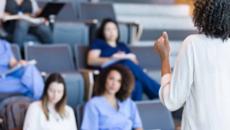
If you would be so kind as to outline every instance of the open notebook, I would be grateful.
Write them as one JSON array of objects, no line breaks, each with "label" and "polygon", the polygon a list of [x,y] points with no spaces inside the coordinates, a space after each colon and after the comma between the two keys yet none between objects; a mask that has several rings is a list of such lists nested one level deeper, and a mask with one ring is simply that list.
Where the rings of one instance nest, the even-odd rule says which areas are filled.
[{"label": "open notebook", "polygon": [[[18,65],[12,68],[5,72],[0,74],[0,77],[3,78],[4,78],[8,75],[16,71],[22,67],[25,66],[25,65],[24,65],[18,64]],[[38,62],[35,60],[31,60],[27,62],[29,63],[25,64],[28,65],[29,64],[30,65],[34,65]]]},{"label": "open notebook", "polygon": [[101,65],[101,68],[105,68],[114,64],[124,59],[114,59],[112,60],[111,60]]}]

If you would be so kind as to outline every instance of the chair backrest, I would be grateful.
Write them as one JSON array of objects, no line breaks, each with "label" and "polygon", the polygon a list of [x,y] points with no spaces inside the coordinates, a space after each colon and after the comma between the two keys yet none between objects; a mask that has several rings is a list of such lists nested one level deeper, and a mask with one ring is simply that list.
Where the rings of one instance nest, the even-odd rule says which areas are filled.
[{"label": "chair backrest", "polygon": [[[77,10],[74,5],[75,5],[74,1],[70,0],[57,0],[59,1],[54,1],[55,3],[60,2],[65,3],[65,5],[56,17],[56,20],[59,21],[76,21],[77,19]],[[42,0],[37,0],[39,7],[41,8],[45,7],[45,5],[49,2],[50,2],[52,1]]]},{"label": "chair backrest", "polygon": [[25,46],[25,58],[26,60],[30,60],[35,59],[37,62],[37,66],[40,71],[49,72],[71,72],[75,71],[75,67],[74,65],[73,58],[70,46],[66,44],[58,44],[53,45],[29,45]]},{"label": "chair backrest", "polygon": [[157,53],[153,51],[153,46],[130,46],[131,51],[135,54],[136,54],[138,60],[140,65],[141,66],[146,69],[151,70],[157,70],[161,69],[161,63],[159,55],[155,54]]},{"label": "chair backrest", "polygon": [[63,8],[57,16],[56,20],[59,21],[76,21],[77,19],[77,9],[76,9],[74,4],[76,3],[72,2],[73,0],[68,2],[65,2],[65,6]]},{"label": "chair backrest", "polygon": [[[82,3],[80,4],[79,15],[79,19],[82,20],[91,20],[95,19],[99,21],[99,24],[98,23],[95,29],[97,29],[102,20],[106,18],[110,18],[116,20],[116,16],[112,3]],[[119,23],[119,21],[118,21],[120,33],[121,34],[120,41],[127,43],[129,41],[130,37],[130,30],[127,24],[123,23]],[[91,39],[92,40],[94,40],[95,30],[93,30],[91,35],[93,35]]]},{"label": "chair backrest", "polygon": [[137,105],[140,115],[143,125],[144,130],[150,130],[154,129],[165,130],[175,130],[175,126],[173,121],[172,114],[161,104],[159,100],[154,100],[156,101],[147,101],[137,102]]},{"label": "chair backrest", "polygon": [[82,105],[78,105],[74,110],[75,110],[75,114],[77,122],[78,129],[81,129],[82,121],[83,121],[84,111],[85,104],[80,104]]},{"label": "chair backrest", "polygon": [[67,104],[71,106],[71,107],[75,107],[80,104],[82,104],[84,101],[84,93],[85,87],[84,80],[81,74],[77,72],[75,73],[62,73],[62,75],[64,79],[66,84],[67,94]]},{"label": "chair backrest", "polygon": [[17,60],[21,60],[22,58],[20,49],[18,45],[16,44],[11,44],[11,48],[14,55]]},{"label": "chair backrest", "polygon": [[116,19],[115,13],[113,8],[112,4],[102,3],[81,3],[80,7],[80,11],[79,18],[82,20],[96,19],[100,21],[101,21],[105,18],[109,18]]},{"label": "chair backrest", "polygon": [[29,105],[32,101],[33,100],[27,97],[21,96],[13,96],[15,97],[10,97],[2,101],[0,105],[0,118],[4,119],[3,120],[2,129],[7,130],[22,130],[25,117],[27,109]]},{"label": "chair backrest", "polygon": [[88,51],[89,50],[88,46],[79,45],[75,45],[74,48],[75,62],[77,66],[78,69],[83,69],[88,67],[87,63],[87,59]]},{"label": "chair backrest", "polygon": [[89,42],[89,27],[82,23],[70,22],[57,22],[55,25],[53,35],[55,44],[56,43],[65,43],[72,44],[72,45],[77,43],[83,45],[87,45]]}]

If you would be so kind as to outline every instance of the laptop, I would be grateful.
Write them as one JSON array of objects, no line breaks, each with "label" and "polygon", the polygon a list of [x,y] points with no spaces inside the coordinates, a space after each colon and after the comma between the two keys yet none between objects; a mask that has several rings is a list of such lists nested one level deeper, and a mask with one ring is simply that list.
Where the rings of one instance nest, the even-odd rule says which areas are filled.
[{"label": "laptop", "polygon": [[59,13],[65,5],[65,3],[63,2],[48,2],[44,7],[42,10],[42,11],[38,17],[43,17],[47,19],[48,19],[50,15],[58,15]]}]

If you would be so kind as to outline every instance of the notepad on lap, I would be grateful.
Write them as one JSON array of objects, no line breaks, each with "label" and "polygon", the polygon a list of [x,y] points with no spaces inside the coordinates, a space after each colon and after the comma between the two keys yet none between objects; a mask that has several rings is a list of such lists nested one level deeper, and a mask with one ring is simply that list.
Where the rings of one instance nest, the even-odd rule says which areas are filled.
[{"label": "notepad on lap", "polygon": [[8,70],[8,71],[1,74],[0,75],[1,78],[4,78],[8,75],[16,71],[22,67],[28,65],[34,65],[38,62],[35,60],[29,60],[31,61],[27,61],[29,62],[25,65],[18,64],[18,65]]}]

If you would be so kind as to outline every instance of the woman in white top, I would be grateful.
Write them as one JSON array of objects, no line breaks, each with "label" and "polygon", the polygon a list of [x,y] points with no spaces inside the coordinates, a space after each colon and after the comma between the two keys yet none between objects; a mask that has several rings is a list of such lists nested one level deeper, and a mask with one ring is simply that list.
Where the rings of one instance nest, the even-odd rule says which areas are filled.
[{"label": "woman in white top", "polygon": [[45,87],[43,95],[41,101],[38,101],[31,104],[28,109],[25,119],[23,130],[77,130],[76,122],[72,108],[66,105],[66,88],[64,80],[60,74],[56,73],[54,73],[49,76],[45,84]]},{"label": "woman in white top", "polygon": [[200,30],[200,34],[188,36],[183,43],[178,55],[173,73],[171,75],[169,60],[169,56],[170,48],[167,33],[165,33],[159,38],[155,44],[155,50],[160,54],[162,65],[162,84],[159,93],[161,101],[168,109],[173,111],[178,109],[183,106],[184,106],[182,121],[182,130],[230,130],[230,50],[230,0],[198,0],[195,2],[194,17],[195,26]]}]

